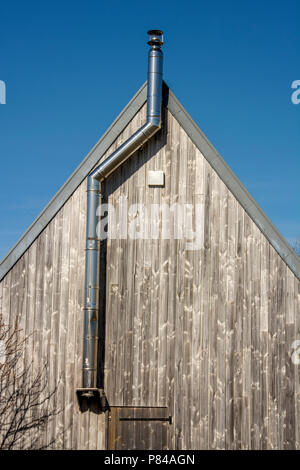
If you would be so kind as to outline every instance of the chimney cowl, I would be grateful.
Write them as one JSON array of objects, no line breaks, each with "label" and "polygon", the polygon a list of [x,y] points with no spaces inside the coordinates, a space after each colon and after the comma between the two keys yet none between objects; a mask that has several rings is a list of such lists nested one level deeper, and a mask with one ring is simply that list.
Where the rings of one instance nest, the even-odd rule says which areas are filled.
[{"label": "chimney cowl", "polygon": [[163,32],[160,30],[150,30],[146,33],[149,35],[149,39],[148,44],[151,46],[159,46],[159,47],[163,45]]}]

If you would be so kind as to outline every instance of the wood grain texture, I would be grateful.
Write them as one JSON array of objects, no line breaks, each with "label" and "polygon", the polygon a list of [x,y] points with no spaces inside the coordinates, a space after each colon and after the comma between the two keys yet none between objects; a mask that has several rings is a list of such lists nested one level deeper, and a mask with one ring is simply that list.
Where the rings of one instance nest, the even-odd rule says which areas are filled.
[{"label": "wood grain texture", "polygon": [[[172,415],[172,425],[168,425],[168,447],[184,449],[300,449],[300,366],[292,363],[291,354],[292,343],[300,338],[300,283],[260,231],[171,114],[166,109],[163,129],[108,179],[103,187],[105,199],[116,207],[121,199],[129,205],[136,204],[129,217],[131,223],[148,232],[148,238],[108,239],[106,249],[106,315],[104,385],[110,405],[116,407],[165,407],[168,415]],[[44,443],[55,439],[54,448],[79,449],[101,449],[107,446],[105,416],[91,411],[81,414],[78,409],[74,390],[81,385],[86,205],[86,180],[77,189],[59,212],[0,283],[0,308],[5,320],[12,325],[17,318],[25,336],[29,336],[23,358],[24,364],[32,364],[33,375],[47,362],[50,388],[59,387],[55,405],[62,410],[42,436]],[[160,204],[172,205],[189,203],[195,215],[196,204],[201,208],[197,223],[204,241],[198,250],[188,250],[185,239],[175,239],[172,214],[164,221],[158,219]],[[143,433],[148,432],[147,446],[157,446],[163,437],[147,427],[134,424],[126,445],[133,447],[144,440]],[[145,121],[145,105],[114,143],[103,158],[113,151]],[[147,170],[162,170],[165,174],[165,187],[147,187]],[[142,220],[142,208],[137,204],[143,204],[151,216],[148,226]],[[158,235],[153,237],[155,227],[151,223],[156,216]],[[171,239],[164,238],[166,227],[172,233]]]},{"label": "wood grain texture", "polygon": [[[193,252],[189,251],[182,240],[164,240],[161,226],[158,239],[122,241],[122,250],[118,240],[110,240],[108,244],[109,268],[107,274],[107,284],[117,289],[122,283],[122,295],[112,297],[108,286],[106,338],[106,390],[112,406],[167,406],[174,419],[173,431],[170,435],[169,448],[225,448],[248,449],[297,447],[296,437],[299,415],[292,405],[295,395],[290,382],[296,387],[292,373],[295,368],[289,357],[292,338],[296,339],[294,309],[298,299],[295,288],[299,283],[247,214],[186,135],[174,118],[169,115],[163,132],[168,135],[164,146],[158,147],[154,141],[146,145],[143,151],[124,164],[112,181],[107,181],[108,200],[114,205],[121,194],[129,204],[142,203],[150,210],[151,203],[204,203],[204,247]],[[166,183],[164,188],[147,188],[145,179],[148,169],[164,170]],[[126,291],[125,313],[122,297]],[[129,313],[132,319],[123,321]],[[114,343],[118,347],[112,352]]]}]

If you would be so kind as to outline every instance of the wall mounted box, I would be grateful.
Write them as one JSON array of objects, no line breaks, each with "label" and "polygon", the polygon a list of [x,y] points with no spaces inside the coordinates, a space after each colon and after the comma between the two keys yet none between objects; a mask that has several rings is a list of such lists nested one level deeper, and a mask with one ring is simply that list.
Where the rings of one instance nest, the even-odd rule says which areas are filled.
[{"label": "wall mounted box", "polygon": [[159,170],[157,171],[149,170],[148,173],[148,186],[159,186],[163,187],[164,185],[164,172]]}]

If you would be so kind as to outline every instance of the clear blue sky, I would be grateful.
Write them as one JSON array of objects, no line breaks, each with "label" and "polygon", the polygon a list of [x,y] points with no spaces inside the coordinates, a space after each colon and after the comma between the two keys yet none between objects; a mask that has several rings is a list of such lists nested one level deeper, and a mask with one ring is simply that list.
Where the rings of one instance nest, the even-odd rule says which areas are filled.
[{"label": "clear blue sky", "polygon": [[0,17],[0,79],[7,83],[7,105],[0,105],[0,146],[1,168],[0,203],[0,259],[4,256],[65,181],[146,79],[147,61],[146,31],[150,28],[163,28],[165,35],[164,78],[184,106],[284,236],[290,241],[300,235],[300,106],[291,103],[291,83],[300,78],[300,0],[272,1],[267,0],[223,1],[98,1],[11,1],[1,2]]}]

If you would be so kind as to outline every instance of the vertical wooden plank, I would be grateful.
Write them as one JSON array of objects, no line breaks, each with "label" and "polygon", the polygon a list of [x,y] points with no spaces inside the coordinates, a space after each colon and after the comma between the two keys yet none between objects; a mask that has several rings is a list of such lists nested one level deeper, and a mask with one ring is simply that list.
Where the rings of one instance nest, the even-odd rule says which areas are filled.
[{"label": "vertical wooden plank", "polygon": [[[152,248],[152,240],[145,238],[147,239],[143,239],[143,253],[142,294],[142,365],[141,377],[142,383],[142,400],[141,404],[146,406],[150,404],[150,396],[153,391],[153,383],[150,382],[152,378],[150,374],[151,366],[151,350],[152,336],[151,325],[152,321],[151,302],[152,264],[151,266],[152,256],[151,250]],[[145,204],[146,202],[145,186],[139,184],[136,190],[136,204]],[[145,146],[146,155],[148,156],[152,154],[153,150],[153,141],[149,141]],[[146,163],[146,173],[149,168],[153,168],[153,162],[152,159]],[[150,191],[150,195],[147,191],[148,197],[152,195],[152,191]],[[137,211],[137,216],[139,212]]]},{"label": "vertical wooden plank", "polygon": [[[30,377],[29,384],[32,380],[33,368],[33,364],[34,356],[33,358],[34,344],[34,336],[35,322],[34,324],[36,301],[36,271],[37,249],[37,244],[38,243],[34,242],[29,249],[28,256],[28,288],[27,295],[26,318],[26,332],[25,336],[29,339],[26,341],[25,362],[25,366],[27,371]],[[27,446],[35,438],[35,434],[32,430],[28,433],[28,437]]]},{"label": "vertical wooden plank", "polygon": [[[19,259],[17,263],[13,267],[11,271],[10,292],[10,304],[9,319],[7,325],[10,329],[10,334],[14,334],[14,339],[18,341],[18,346],[23,349],[22,343],[24,339],[23,331],[22,333],[21,328],[21,315],[20,304],[23,293],[22,290],[22,259]],[[21,356],[19,360],[15,367],[18,374],[22,372],[22,360]],[[20,449],[22,444],[23,438],[22,441],[19,441],[16,446],[16,449]]]},{"label": "vertical wooden plank", "polygon": [[236,276],[235,267],[235,245],[237,224],[235,220],[236,210],[236,201],[230,193],[228,195],[228,256],[226,282],[226,335],[226,347],[225,356],[226,364],[225,368],[226,382],[225,390],[226,404],[225,416],[226,430],[226,449],[233,449],[234,445],[234,370],[233,366],[234,362],[234,350],[235,328],[235,312],[236,308],[235,303],[235,274]]},{"label": "vertical wooden plank", "polygon": [[70,227],[70,221],[71,199],[63,206],[62,237],[61,258],[60,271],[58,275],[60,279],[60,289],[59,316],[58,335],[57,339],[58,355],[58,365],[57,376],[58,390],[57,405],[59,410],[63,411],[58,415],[56,425],[56,430],[58,434],[58,447],[64,447],[65,441],[65,419],[66,405],[65,401],[66,379],[66,350],[67,346],[66,341],[67,330],[68,310],[69,288],[69,277]]},{"label": "vertical wooden plank", "polygon": [[[168,291],[169,277],[169,260],[170,244],[169,240],[163,239],[161,229],[159,234],[160,242],[160,255],[159,292],[158,309],[159,321],[158,364],[158,402],[163,405],[166,405],[168,401],[166,386],[167,378],[167,336],[168,314],[168,305],[169,295]],[[166,144],[160,149],[161,157],[161,167],[165,173],[165,187],[162,189],[160,203],[169,206],[170,202],[171,163],[170,156],[167,152]],[[168,138],[168,113],[167,109],[164,109],[165,117],[162,132],[162,139],[166,141]]]},{"label": "vertical wooden plank", "polygon": [[[132,373],[128,366],[128,362],[132,364],[132,330],[130,325],[132,318],[132,312],[126,309],[128,291],[127,284],[132,275],[132,270],[128,268],[126,261],[127,257],[127,241],[117,238],[116,243],[118,254],[118,258],[116,268],[118,272],[118,297],[119,319],[119,331],[118,354],[120,367],[118,367],[116,380],[118,395],[118,403],[123,405],[131,402],[132,396],[131,377]],[[131,166],[129,160],[125,165],[120,168],[120,172],[117,176],[118,180],[118,186],[122,184],[125,175]],[[123,136],[124,140],[129,137],[135,128],[135,122],[131,122],[128,126]],[[113,203],[116,207],[117,200],[114,193]],[[121,191],[117,188],[117,195]],[[123,331],[123,335],[120,336],[120,331]]]},{"label": "vertical wooden plank", "polygon": [[219,242],[218,291],[218,297],[216,301],[217,313],[218,317],[216,326],[217,332],[217,365],[216,414],[216,449],[225,449],[226,443],[226,367],[225,356],[226,358],[226,318],[225,314],[226,310],[226,270],[228,251],[228,194],[227,189],[221,181],[218,194],[220,207],[219,218],[220,229]]},{"label": "vertical wooden plank", "polygon": [[184,131],[180,127],[180,154],[179,177],[179,202],[183,211],[184,216],[183,223],[183,238],[179,242],[181,260],[179,257],[177,268],[181,274],[178,277],[178,295],[180,303],[180,329],[177,336],[177,341],[182,342],[181,349],[181,373],[178,379],[179,388],[177,394],[179,399],[180,388],[182,388],[181,394],[182,398],[181,448],[184,449],[190,448],[191,406],[191,356],[190,346],[192,289],[191,282],[193,278],[193,272],[192,255],[189,249],[190,238],[193,227],[189,227],[189,217],[187,204],[191,204],[192,201],[193,185],[188,169],[193,165],[193,155],[189,151],[187,137]]},{"label": "vertical wooden plank", "polygon": [[[133,355],[134,367],[132,381],[134,388],[134,399],[132,404],[137,405],[144,404],[143,388],[148,386],[144,382],[144,367],[143,344],[144,332],[143,328],[144,322],[144,299],[143,297],[144,283],[143,279],[144,275],[144,239],[132,240],[129,231],[128,238],[129,248],[134,260],[133,271],[133,281],[134,298],[132,298],[133,305],[131,309],[128,313],[134,315],[133,322],[134,333],[133,340]],[[146,148],[138,152],[138,156],[135,162],[131,162],[134,167],[134,172],[128,184],[127,192],[128,210],[132,204],[142,203],[143,199],[139,201],[139,195],[144,198],[143,189],[145,185],[145,161],[147,153]],[[132,214],[128,219],[130,225],[133,221]],[[138,426],[134,432],[138,433],[140,428]],[[131,264],[129,259],[124,263]],[[130,229],[128,225],[128,232]]]},{"label": "vertical wooden plank", "polygon": [[[49,381],[50,365],[50,348],[51,326],[52,303],[53,279],[53,244],[54,224],[53,220],[46,228],[44,232],[45,240],[44,252],[43,281],[41,296],[42,296],[41,325],[41,329],[38,333],[41,337],[41,359],[39,367],[41,367],[41,364],[45,364],[47,377],[46,376],[47,384],[45,395],[52,392]],[[48,425],[44,432],[44,445],[49,445]],[[51,402],[50,407],[53,406]]]},{"label": "vertical wooden plank", "polygon": [[[172,448],[176,448],[175,438],[176,440],[177,413],[178,413],[177,401],[175,397],[175,376],[176,362],[174,357],[175,343],[175,325],[177,312],[176,285],[176,274],[177,268],[176,263],[177,245],[178,241],[173,239],[170,243],[169,268],[169,284],[168,289],[169,293],[168,310],[167,343],[167,387],[168,405],[170,412],[174,417],[173,432],[170,436],[169,446]],[[176,202],[178,195],[178,169],[179,147],[178,137],[176,139],[176,127],[173,119],[169,113],[168,127],[170,136],[167,142],[166,154],[168,159],[172,159],[171,173],[170,204]]]},{"label": "vertical wooden plank", "polygon": [[241,429],[242,423],[241,419],[243,402],[242,397],[242,357],[243,349],[242,336],[243,314],[244,281],[244,267],[242,258],[243,254],[243,223],[244,213],[240,206],[236,206],[236,222],[237,226],[236,231],[236,253],[235,274],[236,284],[235,307],[235,311],[234,326],[235,330],[234,347],[234,362],[233,366],[234,382],[234,449],[242,449],[242,438]]},{"label": "vertical wooden plank", "polygon": [[211,269],[209,281],[209,340],[209,378],[208,401],[209,419],[208,423],[209,431],[209,448],[215,449],[216,445],[217,429],[216,425],[217,407],[217,329],[216,327],[218,315],[218,276],[219,254],[219,249],[218,245],[220,228],[219,223],[219,200],[218,196],[219,182],[214,171],[211,176],[211,189],[210,222],[211,242],[210,259]]},{"label": "vertical wooden plank", "polygon": [[268,378],[269,374],[269,321],[270,299],[270,281],[269,277],[270,263],[270,247],[261,233],[262,246],[261,259],[261,296],[260,319],[260,345],[262,358],[261,373],[261,403],[260,405],[262,417],[262,428],[261,433],[262,449],[264,450],[268,449],[269,443],[268,433],[269,423],[269,382]]},{"label": "vertical wooden plank", "polygon": [[[148,401],[151,406],[160,405],[158,393],[159,389],[158,374],[159,369],[158,362],[159,355],[160,335],[159,337],[160,329],[159,327],[162,313],[159,301],[160,299],[160,275],[162,268],[160,261],[161,255],[161,241],[153,236],[151,225],[151,205],[161,205],[163,190],[162,188],[154,188],[146,187],[146,206],[148,210],[148,216],[149,220],[148,225],[148,236],[150,239],[152,255],[151,262],[152,271],[151,275],[152,279],[151,286],[151,301],[150,310],[152,314],[151,322],[152,340],[150,344],[151,349],[150,364],[150,383],[151,385],[150,392],[152,399]],[[160,142],[158,138],[153,140],[153,145],[151,153],[155,156],[152,159],[154,165],[153,170],[163,170],[162,163],[162,156],[159,147]]]},{"label": "vertical wooden plank", "polygon": [[286,275],[285,264],[274,250],[274,254],[278,261],[278,267],[276,295],[277,323],[277,336],[278,340],[277,349],[278,360],[276,376],[276,399],[278,411],[278,428],[277,449],[284,449],[284,444],[286,424],[285,420],[286,416],[286,406],[287,402],[286,397],[286,362],[285,353],[286,331],[285,314],[286,316]]},{"label": "vertical wooden plank", "polygon": [[211,172],[206,160],[204,166],[205,198],[204,221],[205,219],[204,235],[203,268],[201,276],[202,296],[202,303],[201,307],[203,314],[201,325],[201,352],[202,350],[201,365],[200,410],[200,449],[209,449],[209,404],[208,400],[209,380],[209,319],[210,312],[209,310],[210,288],[210,284],[209,284],[211,265],[210,266],[211,252],[211,214],[210,210],[211,188]]},{"label": "vertical wooden plank", "polygon": [[[121,308],[121,304],[123,297],[122,291],[123,287],[122,280],[122,275],[120,271],[121,267],[121,261],[122,251],[120,238],[111,242],[111,248],[118,254],[117,259],[113,258],[114,269],[115,273],[115,284],[113,285],[114,293],[116,300],[114,314],[116,317],[116,355],[115,360],[116,366],[113,372],[115,375],[115,379],[114,404],[121,406],[124,404],[124,346],[123,335],[126,334],[125,325],[126,314],[125,310]],[[115,175],[111,176],[119,182],[121,181],[121,171],[124,169],[120,169],[120,171]],[[125,140],[128,134],[124,133],[118,140],[118,146],[122,141],[124,135]],[[122,365],[122,369],[119,368],[118,363]]]},{"label": "vertical wooden plank", "polygon": [[270,385],[270,389],[269,394],[270,398],[269,405],[269,449],[278,449],[279,427],[278,395],[277,378],[279,373],[278,366],[278,330],[277,305],[277,287],[278,265],[278,259],[274,252],[274,248],[270,247],[270,297],[269,326],[269,331],[270,335],[269,339],[270,343],[269,366],[269,374],[268,378]]},{"label": "vertical wooden plank", "polygon": [[[34,317],[33,346],[33,381],[42,372],[42,380],[45,380],[46,369],[43,370],[43,366],[41,363],[42,351],[43,317],[43,297],[45,261],[45,247],[47,235],[47,231],[45,231],[36,239],[36,248],[37,246],[35,273],[36,271],[35,290],[35,313]],[[39,434],[33,438],[38,439],[42,445],[46,445],[42,438]]]},{"label": "vertical wooden plank", "polygon": [[242,369],[241,373],[242,379],[242,414],[241,419],[242,423],[241,436],[243,449],[248,450],[251,448],[251,389],[252,384],[251,379],[251,328],[252,306],[252,297],[253,295],[251,282],[253,277],[253,243],[252,222],[247,214],[244,214],[243,233],[242,241],[243,245],[242,252],[242,261],[244,265],[244,281],[243,288],[244,292],[243,305],[241,313],[242,317],[242,341],[243,345],[242,360]]},{"label": "vertical wooden plank", "polygon": [[[169,294],[168,290],[169,280],[169,264],[170,242],[162,238],[162,234],[160,232],[160,260],[159,283],[159,291],[158,310],[159,322],[158,357],[158,402],[163,405],[166,405],[168,401],[166,385],[167,385],[167,339],[168,317],[168,310]],[[165,172],[165,187],[162,193],[161,203],[168,205],[170,201],[170,189],[171,167],[171,162],[165,147],[161,148],[162,156],[162,167]]]},{"label": "vertical wooden plank", "polygon": [[[52,282],[53,288],[51,312],[51,329],[50,340],[49,379],[50,389],[54,390],[58,388],[58,349],[59,327],[60,298],[61,292],[61,265],[62,237],[63,213],[61,210],[55,217],[53,248],[53,263]],[[49,425],[49,429],[48,432],[50,441],[54,441],[54,448],[61,446],[61,442],[57,441],[58,437],[56,422],[56,416]],[[57,393],[55,393],[53,402],[56,410],[58,409]]]},{"label": "vertical wooden plank", "polygon": [[[28,265],[28,250],[22,257],[19,261],[20,263],[20,294],[18,311],[19,313],[19,320],[20,338],[25,339],[26,319],[26,307],[27,297]],[[24,359],[25,351],[23,351],[23,361]],[[24,368],[24,361],[23,366]],[[1,313],[1,308],[0,311]]]},{"label": "vertical wooden plank", "polygon": [[[192,406],[191,429],[191,449],[198,449],[200,445],[200,410],[202,405],[200,401],[201,377],[201,360],[202,356],[201,345],[201,325],[203,322],[204,313],[202,309],[202,291],[201,278],[203,270],[203,253],[204,249],[202,246],[200,249],[193,252],[193,263],[194,269],[192,309],[192,355],[191,359],[192,363]],[[194,150],[195,154],[195,177],[194,200],[194,205],[200,204],[204,205],[204,163],[202,154],[198,150]],[[204,218],[203,216],[202,225],[196,229],[204,231]]]},{"label": "vertical wooden plank", "polygon": [[65,375],[66,379],[65,388],[64,422],[65,430],[65,449],[72,449],[72,429],[75,424],[74,415],[76,412],[75,390],[76,390],[75,376],[76,322],[81,321],[81,312],[77,310],[76,300],[78,276],[78,260],[79,242],[78,238],[79,234],[79,229],[78,225],[80,205],[80,190],[77,190],[72,196],[70,202],[70,224],[69,247],[69,278],[68,301],[66,325],[66,334]]},{"label": "vertical wooden plank", "polygon": [[[175,448],[179,449],[183,448],[184,442],[184,407],[182,398],[183,376],[183,344],[184,300],[184,278],[185,256],[185,240],[181,238],[177,240],[176,255],[176,281],[174,294],[176,299],[175,334],[175,347],[173,353],[173,359],[175,362],[174,387],[175,385],[174,395],[174,399],[176,403],[175,428]],[[174,136],[176,131],[176,140],[178,144],[178,188],[176,193],[178,202],[182,203],[186,189],[186,184],[183,180],[183,176],[182,174],[185,170],[184,160],[181,159],[181,154],[182,134],[180,128],[176,122]]]},{"label": "vertical wooden plank", "polygon": [[253,224],[253,250],[251,256],[253,267],[253,272],[251,282],[252,299],[251,326],[251,345],[252,349],[251,364],[251,384],[252,389],[251,394],[251,449],[261,449],[262,444],[261,439],[261,432],[263,424],[261,405],[262,400],[261,383],[261,364],[262,360],[260,340],[260,313],[262,293],[261,292],[261,251],[262,247],[259,229]]}]

